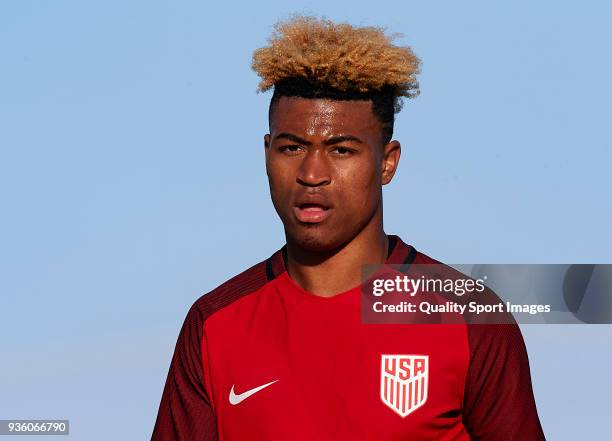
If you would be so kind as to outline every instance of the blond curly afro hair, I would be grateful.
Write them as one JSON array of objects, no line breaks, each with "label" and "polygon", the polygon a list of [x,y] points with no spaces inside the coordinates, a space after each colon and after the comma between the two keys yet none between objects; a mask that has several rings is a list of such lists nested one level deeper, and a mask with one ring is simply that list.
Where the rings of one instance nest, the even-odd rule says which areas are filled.
[{"label": "blond curly afro hair", "polygon": [[282,96],[296,96],[308,98],[352,99],[372,99],[374,112],[383,124],[386,141],[392,134],[394,116],[401,108],[403,97],[412,98],[419,94],[416,76],[420,71],[420,61],[409,47],[396,46],[392,42],[399,34],[388,35],[384,29],[376,27],[358,27],[345,23],[335,23],[330,20],[301,15],[297,15],[288,20],[277,23],[267,46],[258,49],[253,53],[252,67],[261,78],[258,88],[261,92],[274,88],[274,94],[271,101],[270,113],[275,102]]},{"label": "blond curly afro hair", "polygon": [[387,35],[382,28],[372,27],[356,27],[345,23],[337,24],[329,20],[299,15],[288,21],[282,21],[276,24],[274,33],[269,40],[270,45],[256,50],[253,56],[252,68],[261,76],[259,91],[266,91],[279,82],[291,78],[304,78],[340,90],[356,89],[361,92],[379,90],[386,86],[392,86],[398,96],[412,97],[418,93],[418,84],[416,80],[420,62],[409,47],[393,46],[392,41],[399,34]]}]

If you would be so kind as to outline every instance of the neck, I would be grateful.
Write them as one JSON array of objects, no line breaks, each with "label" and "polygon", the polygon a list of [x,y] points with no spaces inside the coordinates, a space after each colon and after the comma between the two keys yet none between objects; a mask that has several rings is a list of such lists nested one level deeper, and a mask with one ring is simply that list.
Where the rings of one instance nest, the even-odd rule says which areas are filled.
[{"label": "neck", "polygon": [[305,249],[291,241],[287,240],[287,270],[291,278],[306,291],[322,296],[329,297],[356,287],[361,283],[362,265],[383,263],[387,260],[388,246],[388,239],[380,221],[369,225],[350,241],[328,252],[317,252]]}]

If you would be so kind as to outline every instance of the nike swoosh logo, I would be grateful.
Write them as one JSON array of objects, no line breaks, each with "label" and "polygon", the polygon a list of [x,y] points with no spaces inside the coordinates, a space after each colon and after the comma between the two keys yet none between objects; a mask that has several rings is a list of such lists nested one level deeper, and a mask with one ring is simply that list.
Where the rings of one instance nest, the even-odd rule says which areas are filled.
[{"label": "nike swoosh logo", "polygon": [[234,386],[233,384],[229,394],[229,401],[231,405],[236,405],[243,401],[252,395],[278,381],[279,380],[275,380],[270,382],[249,390],[244,392],[240,394],[236,394],[234,391]]}]

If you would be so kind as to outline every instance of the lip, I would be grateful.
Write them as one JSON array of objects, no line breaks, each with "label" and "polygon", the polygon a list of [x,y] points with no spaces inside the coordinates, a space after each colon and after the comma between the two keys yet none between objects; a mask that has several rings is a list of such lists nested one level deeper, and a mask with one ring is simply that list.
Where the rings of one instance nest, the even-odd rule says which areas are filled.
[{"label": "lip", "polygon": [[302,192],[294,199],[293,209],[295,216],[300,222],[313,224],[322,222],[330,216],[333,205],[326,195],[320,192]]},{"label": "lip", "polygon": [[307,223],[319,223],[325,220],[330,214],[331,208],[327,207],[317,204],[308,203],[306,204],[302,204],[299,206],[294,206],[293,209],[297,219],[302,222]]}]

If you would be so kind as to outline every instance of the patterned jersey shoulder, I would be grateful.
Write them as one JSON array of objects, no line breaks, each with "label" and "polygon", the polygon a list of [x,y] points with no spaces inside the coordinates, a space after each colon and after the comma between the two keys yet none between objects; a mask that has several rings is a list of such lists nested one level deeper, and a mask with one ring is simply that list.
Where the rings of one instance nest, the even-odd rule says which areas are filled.
[{"label": "patterned jersey shoulder", "polygon": [[438,264],[442,265],[442,262],[439,261],[419,251],[417,251],[417,253],[413,262],[413,263],[418,264]]},{"label": "patterned jersey shoulder", "polygon": [[256,264],[228,280],[209,292],[204,294],[195,301],[191,309],[195,313],[204,320],[211,315],[247,295],[256,291],[270,281],[269,275],[267,273],[266,268],[269,258]]}]

